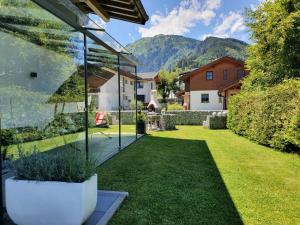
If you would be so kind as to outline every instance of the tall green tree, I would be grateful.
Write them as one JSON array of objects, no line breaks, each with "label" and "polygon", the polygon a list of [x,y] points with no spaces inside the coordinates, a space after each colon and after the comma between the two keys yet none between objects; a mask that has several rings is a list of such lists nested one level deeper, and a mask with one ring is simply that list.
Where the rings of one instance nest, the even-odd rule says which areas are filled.
[{"label": "tall green tree", "polygon": [[179,72],[178,70],[169,72],[163,70],[159,72],[160,83],[158,86],[158,91],[159,93],[162,97],[162,102],[166,104],[166,100],[169,96],[171,92],[175,92],[180,90],[179,81]]},{"label": "tall green tree", "polygon": [[246,63],[251,72],[249,76],[244,80],[243,88],[247,90],[258,89],[275,85],[286,79],[300,76],[300,0],[267,0],[254,10],[248,10],[247,15],[248,20],[246,24],[250,27],[251,33],[251,37],[254,43],[248,49],[248,58]]}]

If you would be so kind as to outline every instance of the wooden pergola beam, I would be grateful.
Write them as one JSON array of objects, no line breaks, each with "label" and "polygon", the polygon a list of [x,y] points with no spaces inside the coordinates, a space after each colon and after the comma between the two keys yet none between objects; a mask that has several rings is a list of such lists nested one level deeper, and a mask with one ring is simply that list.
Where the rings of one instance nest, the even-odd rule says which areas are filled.
[{"label": "wooden pergola beam", "polygon": [[79,2],[83,2],[84,3],[88,6],[89,6],[91,10],[92,10],[106,22],[108,22],[110,18],[108,14],[96,0],[79,0]]}]

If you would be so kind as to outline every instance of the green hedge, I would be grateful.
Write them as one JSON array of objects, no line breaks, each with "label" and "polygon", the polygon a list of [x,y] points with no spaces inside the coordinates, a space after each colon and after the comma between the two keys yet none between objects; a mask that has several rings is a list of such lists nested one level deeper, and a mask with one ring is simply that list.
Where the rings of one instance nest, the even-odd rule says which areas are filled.
[{"label": "green hedge", "polygon": [[212,115],[213,112],[218,112],[217,110],[215,111],[168,111],[167,113],[176,115],[176,124],[179,125],[202,125],[203,123],[203,121],[205,121],[208,115]]},{"label": "green hedge", "polygon": [[[131,110],[129,111],[121,111],[121,124],[126,125],[133,125],[135,124],[135,120],[136,112],[135,110]],[[115,116],[117,120],[119,119],[119,115],[118,111],[111,111],[107,112],[108,114],[108,116],[111,124],[111,116]]]},{"label": "green hedge", "polygon": [[300,145],[300,80],[292,79],[286,81],[279,85],[266,89],[268,90],[260,91],[242,92],[239,94],[230,98],[227,125],[229,129],[240,135],[244,136],[261,144],[270,146],[285,151],[299,151]]},{"label": "green hedge", "polygon": [[176,128],[176,115],[172,114],[163,114],[162,117],[163,117],[163,121],[165,130],[175,130]]},{"label": "green hedge", "polygon": [[[202,125],[208,115],[212,115],[213,112],[218,112],[218,110],[212,111],[193,111],[173,110],[169,110],[165,113],[169,114],[173,114],[177,115],[175,117],[176,125]],[[134,121],[135,115],[135,111],[122,111],[121,114],[121,118],[122,124],[126,125],[127,124],[135,124],[135,119]],[[109,111],[111,112],[107,112],[110,116],[110,121],[111,119],[111,115],[115,115],[118,120],[118,111]]]},{"label": "green hedge", "polygon": [[209,119],[208,125],[210,129],[226,129],[226,127],[227,117],[225,116],[210,116]]},{"label": "green hedge", "polygon": [[168,103],[167,106],[168,111],[177,110],[184,110],[184,106],[180,105],[182,104],[174,103]]}]

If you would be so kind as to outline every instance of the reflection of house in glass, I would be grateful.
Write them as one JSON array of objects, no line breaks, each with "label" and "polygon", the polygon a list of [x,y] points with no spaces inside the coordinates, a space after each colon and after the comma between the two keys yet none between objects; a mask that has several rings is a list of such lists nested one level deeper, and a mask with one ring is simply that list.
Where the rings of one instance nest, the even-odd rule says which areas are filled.
[{"label": "reflection of house in glass", "polygon": [[[103,68],[103,71],[96,70],[93,74],[89,75],[90,96],[94,98],[96,108],[100,110],[111,111],[118,110],[119,105],[118,88],[118,71],[108,68]],[[123,69],[119,69],[120,79],[121,105],[123,109],[129,110],[134,102],[135,98],[135,90],[134,85],[137,78],[132,72],[126,71]]]},{"label": "reflection of house in glass", "polygon": [[[82,1],[58,0],[0,0],[0,108],[1,140],[6,140],[1,143],[2,151],[7,152],[6,156],[16,157],[19,148],[30,151],[34,149],[42,152],[70,148],[96,154],[99,164],[125,146],[136,140],[135,119],[126,127],[120,124],[122,114],[121,110],[129,107],[123,107],[123,76],[121,71],[127,71],[123,74],[130,73],[130,99],[134,104],[136,93],[132,81],[136,81],[136,63],[126,49],[89,18],[89,13],[101,14],[98,10],[94,11],[80,3]],[[105,105],[98,104],[98,110],[104,113],[107,121],[111,120],[106,112],[113,108],[119,111],[116,119],[118,123],[109,127],[96,127],[94,107],[87,93],[94,93],[99,91],[99,86],[101,90],[100,95],[109,95],[111,90],[116,97],[116,101],[107,100]],[[134,15],[117,15],[120,7],[104,10],[102,16],[143,24],[148,18],[139,1],[129,1],[126,5]],[[114,79],[114,89],[101,88],[107,84]]]}]

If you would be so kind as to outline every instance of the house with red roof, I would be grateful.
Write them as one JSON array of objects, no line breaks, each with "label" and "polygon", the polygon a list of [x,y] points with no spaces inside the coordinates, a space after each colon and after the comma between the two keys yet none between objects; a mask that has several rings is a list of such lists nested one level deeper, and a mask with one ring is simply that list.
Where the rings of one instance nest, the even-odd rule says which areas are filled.
[{"label": "house with red roof", "polygon": [[183,99],[183,103],[186,109],[193,110],[222,110],[227,109],[228,101],[231,96],[239,92],[241,85],[241,80],[249,73],[245,68],[245,62],[235,59],[231,57],[226,56],[215,60],[199,68],[188,71],[180,74],[180,78],[184,83],[185,88],[181,94]]}]

